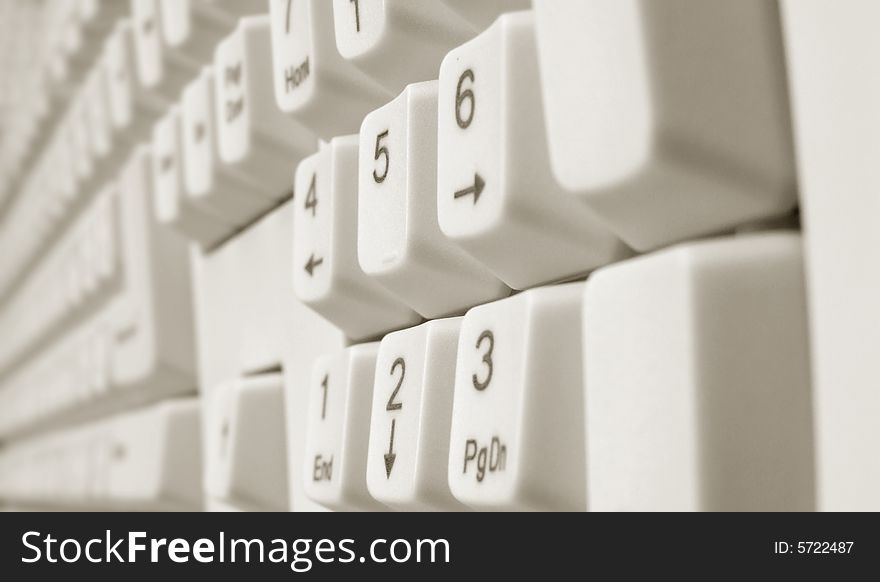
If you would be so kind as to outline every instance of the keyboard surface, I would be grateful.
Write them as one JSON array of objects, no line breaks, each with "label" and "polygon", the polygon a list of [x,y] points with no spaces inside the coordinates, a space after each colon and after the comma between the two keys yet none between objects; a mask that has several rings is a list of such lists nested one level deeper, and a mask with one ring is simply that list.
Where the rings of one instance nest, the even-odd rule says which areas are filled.
[{"label": "keyboard surface", "polygon": [[0,0],[0,421],[0,506],[71,510],[352,511],[823,511],[880,509],[879,240],[880,138],[879,4],[864,0],[267,0]]}]

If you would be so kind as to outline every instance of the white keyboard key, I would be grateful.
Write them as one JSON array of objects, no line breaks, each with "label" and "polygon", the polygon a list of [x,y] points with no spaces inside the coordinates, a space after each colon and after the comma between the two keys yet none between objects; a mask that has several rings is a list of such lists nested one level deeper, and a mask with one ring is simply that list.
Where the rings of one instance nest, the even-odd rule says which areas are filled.
[{"label": "white keyboard key", "polygon": [[601,269],[587,280],[584,303],[584,348],[587,419],[588,496],[591,510],[811,511],[814,507],[813,450],[808,337],[801,240],[797,234],[777,232],[730,237],[682,245]]},{"label": "white keyboard key", "polygon": [[332,5],[325,0],[270,0],[275,97],[279,108],[286,113],[293,115],[323,139],[357,132],[364,115],[389,100],[391,94],[339,54],[336,47]]},{"label": "white keyboard key", "polygon": [[355,339],[369,338],[391,330],[417,324],[421,318],[362,271],[357,259],[358,179],[358,135],[335,138],[313,155],[300,162],[295,175],[293,266],[293,282],[297,298]]},{"label": "white keyboard key", "polygon": [[581,310],[582,282],[533,289],[512,297],[471,309],[464,317],[460,332],[457,357],[448,471],[450,489],[458,500],[474,508],[500,510],[585,510],[585,473],[582,366],[581,353]]},{"label": "white keyboard key", "polygon": [[223,223],[217,215],[206,212],[190,203],[184,192],[183,179],[182,175],[184,162],[181,155],[181,135],[180,114],[178,106],[172,106],[164,117],[156,123],[152,136],[151,164],[154,193],[153,198],[154,210],[158,222],[176,230],[184,236],[193,240],[204,246],[210,246],[217,243],[232,230],[231,226]]},{"label": "white keyboard key", "polygon": [[497,18],[502,13],[529,9],[531,5],[531,0],[441,0],[470,22],[478,31],[489,27]]},{"label": "white keyboard key", "polygon": [[192,398],[169,401],[110,420],[109,433],[102,452],[107,458],[102,480],[106,480],[105,494],[109,500],[124,507],[134,505],[146,509],[179,509],[198,510],[201,505],[201,431],[198,400]]},{"label": "white keyboard key", "polygon": [[121,218],[120,232],[124,233],[119,253],[120,263],[126,267],[122,297],[113,314],[113,330],[112,379],[114,384],[133,390],[148,386],[152,394],[177,394],[194,389],[195,343],[191,323],[193,319],[191,300],[189,249],[185,240],[152,220],[150,201],[153,196],[149,147],[137,146],[120,173],[118,189]]},{"label": "white keyboard key", "polygon": [[[263,198],[270,196],[270,191],[257,183],[254,179],[221,164],[218,159],[213,68],[205,67],[199,76],[184,88],[181,101],[181,115],[184,168],[184,184],[188,198],[193,204],[207,212],[219,214],[227,222],[237,225],[246,224],[262,213],[265,205]],[[253,194],[262,189],[264,197]]]},{"label": "white keyboard key", "polygon": [[159,0],[131,0],[131,7],[135,52],[136,71],[141,83],[146,89],[162,95],[172,101],[177,100],[183,86],[196,72],[196,62],[183,54],[170,48],[162,39],[162,22],[160,11]]},{"label": "white keyboard key", "polygon": [[457,13],[444,4],[433,0],[334,0],[333,5],[337,47],[340,54],[373,77],[395,94],[401,91],[407,84],[436,78],[439,63],[449,50],[474,36],[476,30]]},{"label": "white keyboard key", "polygon": [[125,139],[134,142],[148,136],[153,123],[165,109],[166,101],[143,87],[135,71],[134,42],[131,22],[126,19],[117,24],[107,41],[103,59],[108,82],[109,114],[114,130]]},{"label": "white keyboard key", "polygon": [[316,149],[316,138],[302,126],[279,111],[272,93],[270,32],[268,15],[243,18],[233,33],[218,45],[214,59],[217,131],[220,157],[224,162],[249,175],[258,176],[261,182],[272,191],[274,198],[283,198],[290,190],[290,178],[292,169],[299,160]]},{"label": "white keyboard key", "polygon": [[287,458],[285,440],[283,380],[279,374],[267,374],[230,382],[210,392],[210,412],[207,441],[207,494],[248,510],[269,510],[284,511],[288,509]]},{"label": "white keyboard key", "polygon": [[314,364],[308,404],[308,429],[304,460],[305,493],[309,498],[329,508],[339,510],[380,510],[385,507],[371,497],[367,489],[366,472],[373,385],[378,343],[354,345],[336,354],[320,357]]},{"label": "white keyboard key", "polygon": [[452,495],[449,489],[447,471],[457,349],[461,318],[432,320],[417,327],[388,334],[381,341],[377,360],[373,395],[371,427],[366,475],[369,493],[379,501],[394,508],[409,510],[460,510],[465,509]]},{"label": "white keyboard key", "polygon": [[504,15],[477,38],[447,54],[440,69],[437,208],[441,230],[515,290],[572,277],[626,255],[626,248],[581,202],[559,190],[550,170],[544,130],[532,15],[529,11]]},{"label": "white keyboard key", "polygon": [[729,229],[741,223],[788,213],[797,202],[778,3],[759,0],[738,1],[674,0],[662,3],[640,0],[534,0],[541,65],[539,85],[543,88],[552,166],[560,183],[583,199],[633,248],[645,250],[688,238]]},{"label": "white keyboard key", "polygon": [[358,257],[362,270],[381,284],[424,317],[433,318],[463,311],[467,307],[507,296],[510,290],[483,266],[442,234],[437,222],[436,206],[437,164],[437,81],[411,84],[391,103],[367,115],[360,130],[358,223]]},{"label": "white keyboard key", "polygon": [[158,0],[163,42],[173,51],[182,53],[198,62],[206,62],[211,60],[215,44],[233,29],[234,19],[223,11],[202,0]]},{"label": "white keyboard key", "polygon": [[880,69],[877,65],[880,44],[876,23],[880,22],[880,4],[867,0],[834,3],[802,0],[782,2],[791,93],[795,95],[793,110],[809,293],[817,476],[817,509],[824,511],[880,511],[880,456],[877,452],[880,441],[880,362],[876,348],[880,342],[880,165]]}]

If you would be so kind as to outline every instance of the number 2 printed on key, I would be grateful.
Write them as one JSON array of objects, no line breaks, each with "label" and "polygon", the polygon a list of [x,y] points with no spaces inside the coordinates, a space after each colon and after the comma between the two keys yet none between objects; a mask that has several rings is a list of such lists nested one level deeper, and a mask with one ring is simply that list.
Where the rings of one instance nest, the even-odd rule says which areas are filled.
[{"label": "number 2 printed on key", "polygon": [[393,363],[391,368],[390,373],[393,376],[396,369],[400,366],[401,373],[396,385],[389,398],[386,405],[386,411],[402,410],[402,402],[394,402],[402,385],[405,375],[406,366],[405,361],[402,357],[398,357]]}]

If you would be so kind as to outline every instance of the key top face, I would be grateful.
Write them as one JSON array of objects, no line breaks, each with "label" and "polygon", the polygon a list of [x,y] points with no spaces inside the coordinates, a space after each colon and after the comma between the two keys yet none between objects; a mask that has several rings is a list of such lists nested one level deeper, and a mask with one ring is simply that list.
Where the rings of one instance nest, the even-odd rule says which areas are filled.
[{"label": "key top face", "polygon": [[437,211],[440,229],[509,286],[518,289],[569,278],[626,255],[628,251],[588,209],[560,190],[550,171],[544,134],[540,90],[536,84],[537,60],[532,17],[530,11],[504,15],[478,37],[450,52],[440,65],[438,121]]},{"label": "key top face", "polygon": [[268,374],[228,383],[212,393],[212,408],[208,456],[208,490],[211,495],[249,509],[287,510],[287,462],[283,406],[283,382],[280,375]]},{"label": "key top face", "polygon": [[374,386],[369,450],[367,464],[367,483],[371,495],[379,501],[398,509],[427,510],[460,510],[464,507],[450,494],[446,470],[448,455],[456,354],[461,317],[430,321],[417,327],[388,334],[382,340],[378,353]]},{"label": "key top face", "polygon": [[363,273],[357,259],[357,160],[358,136],[347,136],[334,139],[317,153],[302,161],[296,170],[294,210],[293,277],[294,289],[298,298],[353,338],[364,338],[417,323],[420,317]]},{"label": "key top face", "polygon": [[464,316],[458,346],[448,472],[450,489],[459,501],[474,508],[504,510],[581,510],[585,509],[583,427],[583,391],[581,379],[580,300],[583,284],[575,283],[534,289],[516,296],[473,308]]},{"label": "key top face", "polygon": [[336,354],[319,358],[314,364],[308,407],[308,431],[304,461],[305,491],[309,498],[329,508],[340,510],[379,510],[384,508],[369,495],[366,482],[366,470],[370,425],[370,408],[372,400],[373,384],[378,343],[367,343],[350,347]]},{"label": "key top face", "polygon": [[560,184],[591,206],[630,246],[642,250],[726,229],[743,222],[785,214],[797,204],[787,94],[784,79],[784,62],[778,4],[756,1],[730,3],[677,0],[662,7],[649,1],[563,0],[538,0],[535,5],[540,58],[540,85],[543,90],[552,166]]},{"label": "key top face", "polygon": [[361,127],[358,218],[358,257],[363,270],[426,318],[433,318],[461,311],[469,306],[505,296],[510,292],[497,278],[443,235],[436,221],[436,181],[437,81],[430,81],[409,85],[398,98],[365,118]]},{"label": "key top face", "polygon": [[587,427],[588,493],[591,510],[707,510],[712,511],[809,510],[813,508],[813,445],[806,312],[800,236],[780,232],[745,235],[685,244],[599,270],[587,280],[584,303],[584,347]]}]

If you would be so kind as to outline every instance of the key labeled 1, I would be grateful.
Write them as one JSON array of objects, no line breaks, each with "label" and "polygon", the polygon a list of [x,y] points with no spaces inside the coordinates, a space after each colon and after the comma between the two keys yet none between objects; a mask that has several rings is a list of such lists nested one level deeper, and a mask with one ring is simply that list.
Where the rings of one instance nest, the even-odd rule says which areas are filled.
[{"label": "key labeled 1", "polygon": [[580,318],[582,282],[533,289],[516,296],[473,308],[464,316],[458,345],[448,471],[450,489],[458,500],[474,508],[494,510],[585,510],[585,458],[583,441],[584,429]]},{"label": "key labeled 1", "polygon": [[370,410],[378,343],[356,345],[317,360],[313,368],[308,407],[308,431],[306,441],[303,476],[306,495],[314,501],[329,508],[339,510],[382,510],[384,506],[371,497],[367,489],[366,470],[370,425]]}]

